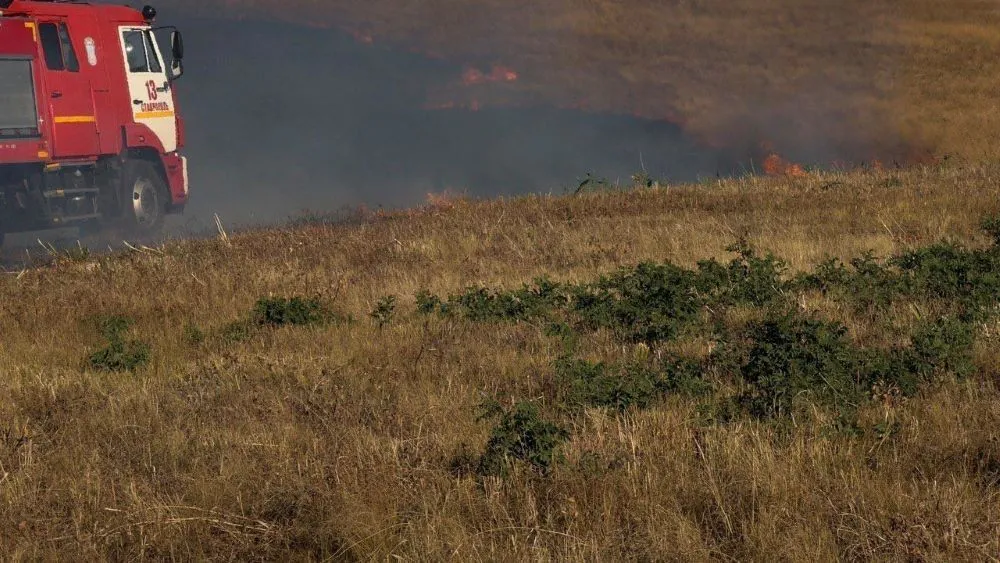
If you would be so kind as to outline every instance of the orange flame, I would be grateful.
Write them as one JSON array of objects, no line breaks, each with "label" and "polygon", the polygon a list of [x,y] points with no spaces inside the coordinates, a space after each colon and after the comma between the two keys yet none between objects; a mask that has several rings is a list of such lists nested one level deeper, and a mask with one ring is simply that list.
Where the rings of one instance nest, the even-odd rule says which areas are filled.
[{"label": "orange flame", "polygon": [[467,86],[496,82],[513,82],[518,80],[519,76],[517,72],[510,68],[502,65],[494,65],[488,74],[474,67],[466,67],[462,74],[462,83]]},{"label": "orange flame", "polygon": [[763,169],[766,175],[771,176],[800,177],[808,175],[801,165],[787,161],[775,152],[771,152],[764,160],[763,165]]}]

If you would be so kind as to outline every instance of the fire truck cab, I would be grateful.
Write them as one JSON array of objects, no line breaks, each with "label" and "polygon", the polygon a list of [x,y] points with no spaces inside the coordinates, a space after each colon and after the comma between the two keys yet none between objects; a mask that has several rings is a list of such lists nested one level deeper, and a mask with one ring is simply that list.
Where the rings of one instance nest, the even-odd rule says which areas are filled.
[{"label": "fire truck cab", "polygon": [[182,211],[188,199],[187,159],[179,154],[184,142],[184,128],[175,97],[175,81],[182,75],[183,40],[175,28],[153,28],[156,11],[148,5],[140,11],[126,6],[90,4],[68,0],[0,0],[0,234],[77,225],[87,228],[119,227],[134,235],[155,234],[167,214]]}]

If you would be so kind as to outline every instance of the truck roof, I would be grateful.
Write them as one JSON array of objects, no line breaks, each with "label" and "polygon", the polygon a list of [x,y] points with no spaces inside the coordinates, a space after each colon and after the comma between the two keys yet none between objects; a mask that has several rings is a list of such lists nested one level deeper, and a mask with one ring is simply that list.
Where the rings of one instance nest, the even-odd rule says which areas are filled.
[{"label": "truck roof", "polygon": [[78,15],[98,15],[101,20],[140,24],[147,23],[139,11],[128,6],[109,4],[96,4],[66,0],[14,0],[8,8],[0,10],[0,15],[18,17],[52,16],[71,17]]}]

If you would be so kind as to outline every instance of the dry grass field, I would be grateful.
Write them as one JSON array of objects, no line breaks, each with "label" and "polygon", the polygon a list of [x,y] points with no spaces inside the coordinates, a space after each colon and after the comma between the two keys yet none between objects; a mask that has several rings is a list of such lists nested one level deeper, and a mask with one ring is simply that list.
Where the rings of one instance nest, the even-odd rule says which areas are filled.
[{"label": "dry grass field", "polygon": [[951,154],[979,160],[997,157],[1000,122],[995,86],[1000,56],[1000,11],[995,2],[978,0],[851,0],[836,2],[821,0],[627,0],[540,0],[526,3],[507,0],[423,0],[415,3],[384,0],[333,2],[314,0],[232,0],[224,3],[183,0],[176,5],[188,13],[271,18],[350,29],[378,44],[395,44],[483,66],[497,61],[521,72],[517,84],[491,84],[438,94],[468,103],[472,98],[483,104],[543,103],[670,118],[707,142],[743,151],[764,142],[793,158],[810,162],[833,158],[864,160],[912,159],[928,153]]},{"label": "dry grass field", "polygon": [[[690,377],[709,394],[643,387],[638,375],[672,353],[699,361],[728,346],[718,334],[750,334],[771,308],[787,308],[795,318],[837,320],[847,329],[842,338],[795,323],[803,340],[821,335],[815,351],[790,340],[773,349],[811,354],[838,370],[844,353],[927,343],[910,329],[940,317],[950,304],[917,288],[880,306],[858,307],[849,293],[783,288],[765,278],[766,305],[750,305],[757,297],[707,303],[690,312],[693,325],[670,338],[624,338],[612,328],[589,329],[565,309],[505,318],[472,304],[427,313],[428,294],[460,296],[469,286],[512,290],[542,275],[560,283],[584,283],[648,260],[692,269],[702,259],[733,260],[727,246],[741,239],[788,262],[782,281],[815,269],[828,257],[904,255],[948,239],[966,248],[929,263],[933,275],[991,271],[976,265],[949,270],[948,260],[993,260],[980,220],[998,211],[1000,167],[952,164],[936,167],[815,174],[801,178],[752,178],[479,202],[444,196],[408,212],[365,214],[336,225],[314,218],[286,227],[102,256],[67,252],[51,265],[6,273],[0,284],[0,550],[7,559],[434,560],[775,560],[887,559],[984,561],[1000,558],[1000,364],[995,353],[1000,335],[988,298],[984,315],[965,324],[974,340],[962,350],[946,334],[929,357],[932,368],[912,391],[890,370],[860,384],[852,413],[839,416],[818,385],[744,411],[723,412],[726,398],[771,384],[748,380],[759,346],[735,372],[720,364]],[[579,358],[637,367],[613,377],[587,381],[617,388],[614,405],[561,376],[559,359],[571,351]],[[295,296],[324,309],[256,310],[259,299]],[[499,418],[478,416],[494,399]],[[971,289],[959,278],[957,300]]]},{"label": "dry grass field", "polygon": [[103,254],[52,248],[48,260],[24,269],[11,262],[0,278],[0,554],[8,560],[681,560],[1000,560],[1000,170],[995,164],[1000,128],[995,79],[1000,52],[1000,9],[989,1],[651,0],[463,0],[320,2],[313,0],[176,1],[175,6],[200,15],[261,17],[348,28],[378,44],[390,42],[487,68],[496,61],[519,71],[518,81],[439,92],[501,104],[569,105],[674,120],[706,143],[740,150],[767,144],[794,161],[881,159],[885,165],[791,176],[716,179],[688,185],[598,185],[573,194],[474,201],[450,194],[432,195],[421,208],[300,218],[284,226]]}]

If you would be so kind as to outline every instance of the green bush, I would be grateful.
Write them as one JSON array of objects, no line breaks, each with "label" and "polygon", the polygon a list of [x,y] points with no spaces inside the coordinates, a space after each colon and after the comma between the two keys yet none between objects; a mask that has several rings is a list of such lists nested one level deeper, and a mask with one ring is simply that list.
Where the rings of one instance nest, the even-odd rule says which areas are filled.
[{"label": "green bush", "polygon": [[805,317],[795,313],[784,313],[752,325],[747,333],[751,342],[747,362],[741,367],[741,376],[749,387],[741,397],[743,405],[751,415],[761,418],[791,415],[796,399],[805,398],[840,409],[856,407],[862,399],[862,391],[855,377],[856,352],[846,338],[846,329],[842,324]]},{"label": "green bush", "polygon": [[560,426],[542,418],[536,404],[520,401],[512,409],[506,410],[496,403],[482,405],[483,412],[479,420],[498,418],[497,423],[492,430],[484,452],[479,461],[477,471],[480,475],[492,475],[503,474],[513,459],[525,462],[535,469],[543,473],[547,472],[554,460],[557,447],[569,437],[569,432]]},{"label": "green bush", "polygon": [[370,315],[375,321],[380,329],[392,321],[395,314],[396,306],[396,298],[393,294],[379,300]]},{"label": "green bush", "polygon": [[633,269],[624,269],[612,275],[603,277],[595,284],[573,288],[573,309],[585,327],[590,329],[609,328],[626,341],[651,343],[674,339],[679,336],[685,327],[696,320],[704,303],[698,291],[701,281],[695,272],[670,264],[641,263]]},{"label": "green bush", "polygon": [[461,294],[449,298],[450,302],[458,306],[467,318],[474,321],[516,321],[548,316],[552,311],[565,307],[568,299],[562,286],[543,277],[535,280],[532,285],[525,285],[520,289],[512,291],[493,291],[480,287],[471,287]]},{"label": "green bush", "polygon": [[889,265],[882,265],[870,251],[850,261],[850,269],[837,259],[830,259],[818,265],[813,272],[799,275],[788,284],[790,289],[799,290],[817,290],[836,299],[853,304],[855,311],[872,313],[885,310],[900,296],[907,292],[906,280]]},{"label": "green bush", "polygon": [[[737,253],[738,257],[731,261],[726,269],[726,277],[721,285],[722,291],[721,297],[737,303],[764,306],[780,297],[785,286],[781,278],[786,269],[785,264],[770,253],[760,257],[746,241],[741,241],[727,248],[728,251]],[[708,270],[703,262],[698,265],[704,275]]]},{"label": "green bush", "polygon": [[657,373],[638,365],[610,366],[602,362],[594,363],[579,359],[563,358],[556,362],[557,379],[566,390],[564,400],[570,407],[605,407],[623,411],[631,407],[646,408],[657,396]]},{"label": "green bush", "polygon": [[918,392],[921,381],[921,376],[915,369],[912,350],[907,348],[884,351],[876,349],[860,350],[856,358],[856,371],[859,375],[859,380],[864,381],[869,389],[877,385],[886,385],[897,388],[904,396],[913,396]]},{"label": "green bush", "polygon": [[699,396],[709,394],[713,389],[712,384],[704,378],[705,364],[682,358],[665,358],[658,363],[657,388],[663,393],[676,394],[688,396]]},{"label": "green bush", "polygon": [[931,379],[935,374],[950,373],[960,377],[968,376],[974,369],[972,350],[973,342],[973,330],[971,324],[948,318],[941,318],[917,328],[912,337],[911,370],[926,380]]},{"label": "green bush", "polygon": [[139,340],[125,340],[125,334],[132,325],[131,319],[120,315],[100,316],[95,322],[98,333],[109,342],[107,346],[89,355],[85,363],[88,368],[102,371],[117,372],[133,371],[147,364],[151,357],[151,347],[146,343]]},{"label": "green bush", "polygon": [[679,359],[666,359],[648,366],[633,362],[621,364],[610,364],[563,357],[555,362],[557,382],[563,390],[563,400],[569,407],[605,407],[621,411],[634,407],[640,409],[648,407],[657,399],[668,394],[701,395],[711,390],[711,385],[702,378],[702,366],[696,362]]},{"label": "green bush", "polygon": [[439,296],[431,294],[428,290],[421,290],[416,295],[416,304],[418,313],[425,315],[428,315],[441,310],[442,301]]},{"label": "green bush", "polygon": [[968,320],[984,318],[1000,298],[1000,255],[995,249],[983,250],[971,250],[954,243],[943,242],[915,249],[891,258],[882,264],[870,252],[852,260],[849,269],[834,258],[821,264],[812,272],[800,275],[789,283],[790,288],[798,290],[818,290],[839,300],[855,304],[855,310],[872,312],[884,310],[896,300],[902,297],[942,303],[952,312]]},{"label": "green bush", "polygon": [[763,418],[791,415],[795,400],[802,398],[833,409],[845,417],[867,399],[866,392],[878,383],[893,385],[905,395],[914,395],[921,384],[943,373],[965,376],[973,371],[972,349],[973,337],[971,325],[957,320],[942,318],[921,327],[913,334],[911,347],[888,350],[858,348],[847,340],[845,327],[839,323],[809,318],[796,313],[786,313],[752,325],[747,335],[751,344],[739,373],[747,387],[741,396],[742,404],[751,415]]},{"label": "green bush", "polygon": [[[697,270],[686,269],[667,262],[660,264],[648,262],[601,277],[593,283],[577,284],[559,284],[542,277],[516,291],[494,291],[481,287],[471,287],[461,294],[450,297],[447,305],[455,305],[472,321],[517,321],[538,318],[551,318],[557,311],[567,311],[581,327],[588,330],[609,329],[626,341],[652,343],[675,339],[686,329],[699,321],[701,312],[706,305],[740,303],[765,305],[781,297],[784,288],[781,276],[784,270],[783,262],[769,254],[761,258],[745,243],[730,248],[740,255],[726,266],[714,261],[701,262]],[[429,312],[439,305],[430,294],[421,293],[418,297],[418,311]]]},{"label": "green bush", "polygon": [[953,312],[966,320],[981,319],[990,314],[1000,297],[1000,255],[993,250],[970,250],[953,243],[939,243],[914,250],[894,258],[893,262],[905,276],[908,293],[921,299],[945,301]]},{"label": "green bush", "polygon": [[[945,373],[965,377],[976,369],[972,352],[975,324],[995,314],[1000,300],[1000,249],[976,250],[945,242],[922,247],[882,261],[869,252],[846,263],[830,258],[811,271],[785,282],[785,263],[770,254],[760,255],[743,241],[729,248],[738,255],[726,264],[713,260],[701,261],[694,270],[668,263],[643,263],[603,276],[590,283],[558,284],[543,279],[514,292],[474,288],[443,303],[427,294],[417,300],[420,311],[456,310],[472,321],[543,319],[545,334],[563,339],[563,355],[555,364],[555,398],[571,408],[594,406],[618,410],[647,407],[664,395],[674,393],[696,396],[711,394],[702,410],[704,420],[727,421],[740,414],[773,420],[793,415],[800,406],[814,405],[836,416],[834,426],[847,433],[858,431],[857,408],[870,399],[874,388],[889,388],[909,396]],[[844,324],[805,315],[797,310],[794,297],[800,291],[819,291],[832,299],[849,305],[877,328],[893,329],[887,308],[913,302],[943,315],[919,326],[909,335],[910,344],[887,349],[862,347],[849,340]],[[598,364],[572,358],[587,331],[608,331],[620,344],[643,343],[653,348],[664,342],[694,336],[713,339],[713,351],[704,362],[661,357],[661,345],[654,360],[648,356]],[[764,313],[765,320],[745,324],[730,313],[735,305],[754,309],[753,317]],[[1000,218],[988,218],[982,226],[1000,244]]]},{"label": "green bush", "polygon": [[151,355],[151,349],[147,343],[137,340],[126,341],[115,339],[110,342],[108,346],[90,355],[88,359],[89,367],[98,370],[116,372],[133,371],[149,363]]},{"label": "green bush", "polygon": [[253,322],[258,325],[267,326],[300,325],[307,325],[320,323],[326,319],[326,312],[321,302],[315,298],[294,297],[290,298],[276,297],[260,298],[256,303],[252,313]]},{"label": "green bush", "polygon": [[829,258],[816,266],[812,272],[805,272],[798,275],[788,284],[791,289],[801,291],[816,290],[821,292],[825,295],[846,285],[851,278],[852,274],[838,258]]},{"label": "green bush", "polygon": [[200,344],[205,341],[206,337],[203,331],[197,326],[191,323],[187,323],[183,329],[183,336],[184,340],[187,344],[194,345]]}]

